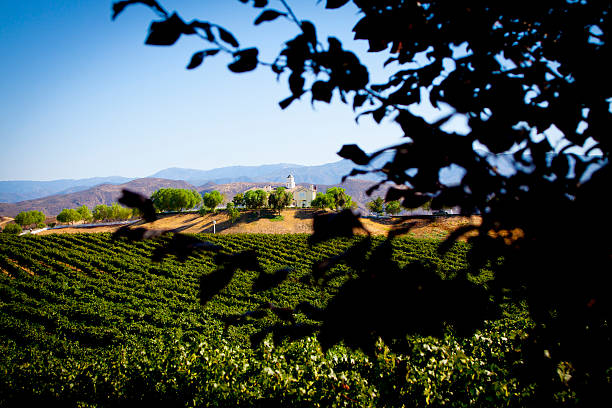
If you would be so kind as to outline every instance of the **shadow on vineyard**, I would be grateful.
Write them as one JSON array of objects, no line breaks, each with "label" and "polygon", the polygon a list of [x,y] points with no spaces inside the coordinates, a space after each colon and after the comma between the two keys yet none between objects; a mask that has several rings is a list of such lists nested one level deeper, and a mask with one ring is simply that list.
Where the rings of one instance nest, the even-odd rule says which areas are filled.
[{"label": "shadow on vineyard", "polygon": [[[305,283],[322,261],[370,244],[368,237],[331,239],[311,246],[307,235],[203,235],[192,237],[219,250],[201,251],[181,262],[175,255],[167,255],[159,262],[152,261],[153,255],[171,244],[177,235],[142,241],[113,240],[110,234],[65,235],[14,237],[0,235],[0,291],[2,298],[0,337],[2,352],[0,375],[2,405],[14,405],[15,401],[52,402],[69,406],[101,406],[156,403],[191,406],[267,406],[271,404],[298,406],[387,406],[441,404],[466,405],[520,405],[532,395],[532,384],[521,382],[514,373],[524,365],[518,349],[531,324],[524,309],[507,306],[501,319],[490,321],[472,336],[458,337],[450,327],[440,329],[436,338],[423,335],[410,336],[397,352],[378,339],[366,354],[338,344],[323,351],[315,337],[308,335],[293,343],[258,337],[258,333],[274,328],[313,327],[312,308],[324,308],[356,272],[344,261],[329,267],[328,285],[322,286]],[[438,241],[401,238],[391,241],[373,237],[368,257],[376,256],[376,250],[388,251],[400,267],[416,262],[436,266],[442,281],[466,268],[467,244],[457,243],[443,256],[437,252]],[[242,267],[235,271],[234,279],[204,306],[200,306],[200,277],[214,275],[219,267],[218,256],[230,258],[256,248],[260,273]],[[286,267],[286,278],[276,287],[252,292],[262,273],[270,275]],[[470,280],[484,286],[491,276],[489,268]],[[262,341],[257,348],[248,344],[255,336]],[[295,309],[288,319],[287,310]]]},{"label": "shadow on vineyard", "polygon": [[[350,210],[315,215],[312,235],[186,235],[173,230],[122,227],[114,234],[32,237],[0,236],[0,391],[0,401],[7,406],[25,400],[71,405],[109,406],[154,403],[195,406],[595,406],[608,399],[612,376],[610,217],[608,211],[611,99],[605,57],[609,52],[610,2],[557,0],[499,2],[389,1],[353,0],[358,20],[350,32],[381,57],[390,74],[382,83],[372,83],[369,68],[336,37],[320,38],[314,23],[299,18],[285,0],[280,1],[279,10],[267,8],[268,0],[239,1],[255,8],[255,25],[285,19],[295,28],[295,36],[283,42],[276,60],[262,61],[257,47],[244,48],[230,30],[216,23],[169,12],[155,0],[114,1],[112,19],[134,5],[146,6],[158,17],[150,23],[146,45],[170,46],[186,36],[204,43],[205,50],[195,49],[186,69],[200,68],[205,58],[230,57],[229,70],[239,75],[262,66],[287,83],[289,95],[278,104],[284,110],[300,99],[319,104],[339,100],[360,117],[397,124],[404,137],[400,143],[368,154],[355,144],[344,145],[337,154],[358,166],[347,177],[376,172],[382,180],[366,192],[370,194],[387,183],[386,202],[399,201],[405,208],[459,208],[462,215],[480,214],[482,223],[459,227],[443,241],[371,236]],[[139,211],[149,223],[157,218],[151,199],[126,191],[120,202]],[[445,184],[440,174],[453,169],[462,171],[455,184]],[[436,118],[419,116],[424,102],[437,109]],[[326,9],[343,8],[349,0],[326,0]],[[456,119],[466,122],[464,130],[451,126]],[[385,158],[370,171],[363,168]],[[455,242],[469,234],[468,243]]]}]

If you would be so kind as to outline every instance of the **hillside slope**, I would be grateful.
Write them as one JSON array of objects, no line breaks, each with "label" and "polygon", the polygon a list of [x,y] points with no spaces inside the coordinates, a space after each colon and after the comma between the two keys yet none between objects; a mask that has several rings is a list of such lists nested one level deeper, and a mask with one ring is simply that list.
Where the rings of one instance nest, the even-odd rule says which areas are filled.
[{"label": "hillside slope", "polygon": [[63,194],[85,190],[92,187],[103,184],[123,184],[134,179],[130,178],[115,176],[108,177],[98,177],[83,179],[69,179],[46,181],[12,180],[14,181],[0,181],[0,202],[14,203],[19,201],[32,200],[52,195]]},{"label": "hillside slope", "polygon": [[118,200],[123,189],[126,189],[144,194],[149,196],[158,189],[163,188],[180,188],[195,189],[195,187],[183,181],[179,181],[153,178],[144,178],[135,180],[119,185],[103,184],[86,190],[67,194],[60,194],[42,198],[14,203],[0,203],[0,215],[12,217],[23,211],[37,210],[42,212],[48,216],[55,216],[65,208],[75,208],[85,205],[92,208],[100,204],[110,205]]},{"label": "hillside slope", "polygon": [[[262,211],[262,215],[258,217],[255,211],[245,212],[239,220],[232,224],[225,213],[209,214],[202,216],[195,214],[183,214],[162,216],[159,220],[152,223],[140,223],[135,226],[151,229],[176,229],[181,232],[188,233],[213,233],[213,220],[216,233],[221,234],[241,234],[246,233],[269,234],[282,234],[305,233],[309,234],[313,232],[312,223],[315,211],[311,209],[287,209],[282,212],[283,220],[276,220],[274,213]],[[458,227],[470,223],[479,225],[481,221],[479,216],[465,217],[458,216],[442,217],[421,216],[423,217],[395,217],[391,219],[377,219],[361,218],[363,225],[373,235],[385,235],[395,229],[404,229],[411,225],[409,233],[415,236],[425,238],[442,238]],[[70,228],[42,231],[41,235],[61,233],[114,232],[119,226],[83,228]]]},{"label": "hillside slope", "polygon": [[[339,187],[344,188],[347,192],[357,204],[358,210],[362,213],[366,213],[366,203],[378,196],[384,197],[389,187],[383,186],[372,194],[372,196],[367,196],[366,191],[369,187],[373,186],[376,182],[365,180],[349,178],[344,183],[328,185],[315,184],[317,191],[324,193],[329,187]],[[273,187],[284,186],[284,183],[276,182],[236,182],[220,184],[208,183],[204,185],[197,187],[197,192],[204,193],[215,190],[219,191],[224,197],[224,204],[230,201],[237,193],[242,193],[251,188],[262,188],[268,185]],[[309,186],[309,183],[297,183],[298,185]]]}]

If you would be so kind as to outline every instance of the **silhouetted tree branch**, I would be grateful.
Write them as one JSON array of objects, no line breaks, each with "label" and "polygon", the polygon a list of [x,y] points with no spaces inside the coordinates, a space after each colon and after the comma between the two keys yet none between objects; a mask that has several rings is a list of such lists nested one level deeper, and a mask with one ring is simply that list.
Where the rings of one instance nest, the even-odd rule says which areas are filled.
[{"label": "silhouetted tree branch", "polygon": [[[612,268],[609,207],[610,153],[611,93],[608,76],[610,1],[446,1],[354,0],[361,18],[353,28],[355,39],[368,41],[370,51],[389,55],[385,65],[397,68],[386,82],[372,85],[367,67],[336,38],[328,37],[326,47],[318,41],[315,24],[299,20],[283,0],[290,17],[302,31],[286,43],[271,68],[275,74],[287,76],[290,95],[278,104],[284,108],[307,93],[313,101],[330,103],[335,95],[362,115],[369,115],[378,123],[389,119],[402,128],[406,141],[370,155],[354,145],[344,146],[338,154],[362,166],[387,150],[393,157],[378,170],[391,185],[385,201],[401,200],[402,206],[413,209],[431,201],[432,209],[458,206],[463,214],[481,214],[482,224],[471,228],[479,233],[470,239],[470,271],[451,280],[440,280],[429,265],[411,264],[401,268],[392,261],[388,242],[370,251],[360,247],[315,268],[312,274],[323,278],[329,266],[344,261],[358,272],[317,315],[319,340],[324,347],[340,342],[369,351],[378,337],[400,348],[407,333],[439,334],[448,325],[466,334],[494,315],[499,304],[525,301],[536,324],[523,349],[530,371],[524,375],[536,378],[543,404],[549,404],[558,364],[569,361],[575,371],[571,383],[585,406],[607,394],[612,356],[610,324],[610,272]],[[225,28],[195,20],[188,24],[175,14],[169,15],[154,1],[115,2],[113,18],[129,4],[142,2],[164,18],[151,24],[147,45],[172,45],[180,36],[203,32],[203,38],[236,57],[228,67],[233,72],[248,72],[259,65],[257,48],[240,49],[238,41]],[[327,215],[316,219],[314,237],[326,238],[352,234],[358,220],[344,212],[334,217]],[[466,276],[492,261],[495,276],[486,289],[471,284]],[[423,102],[451,113],[432,123],[412,112],[410,107]],[[458,185],[443,185],[439,173],[452,165],[465,170]],[[272,327],[267,331],[292,338],[314,332],[314,327]],[[467,135],[447,130],[446,124],[457,116],[467,119]],[[234,269],[222,263],[219,282],[228,282]],[[255,23],[272,20],[282,14],[264,11]],[[349,1],[327,0],[326,8],[340,8]],[[189,68],[217,52],[202,51]],[[441,247],[441,252],[466,230],[451,235]],[[267,7],[268,0],[254,0],[254,8]]]}]

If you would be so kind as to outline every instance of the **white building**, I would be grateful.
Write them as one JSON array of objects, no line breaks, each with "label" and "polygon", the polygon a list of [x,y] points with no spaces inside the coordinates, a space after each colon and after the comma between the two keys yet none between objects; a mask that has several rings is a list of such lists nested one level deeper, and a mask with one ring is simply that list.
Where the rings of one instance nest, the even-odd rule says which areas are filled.
[{"label": "white building", "polygon": [[291,206],[303,208],[304,207],[310,207],[312,200],[314,200],[316,196],[316,186],[312,185],[307,187],[303,186],[296,186],[295,181],[293,175],[289,174],[287,178],[286,187],[288,192],[292,194],[293,198]]},{"label": "white building", "polygon": [[[286,191],[292,194],[292,202],[289,207],[296,207],[301,208],[306,207],[310,207],[312,201],[316,196],[317,191],[315,185],[305,186],[296,186],[294,176],[290,174],[287,178],[285,185]],[[272,192],[275,188],[270,185],[262,187],[254,187],[245,191],[261,189],[268,193]]]}]

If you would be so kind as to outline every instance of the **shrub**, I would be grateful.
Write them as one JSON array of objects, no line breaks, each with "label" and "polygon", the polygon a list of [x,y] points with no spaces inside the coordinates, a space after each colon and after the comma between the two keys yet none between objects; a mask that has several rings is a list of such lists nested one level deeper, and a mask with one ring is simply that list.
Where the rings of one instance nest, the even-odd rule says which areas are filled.
[{"label": "shrub", "polygon": [[22,232],[22,228],[18,225],[13,223],[6,225],[3,230],[3,233],[12,234],[18,234]]}]

